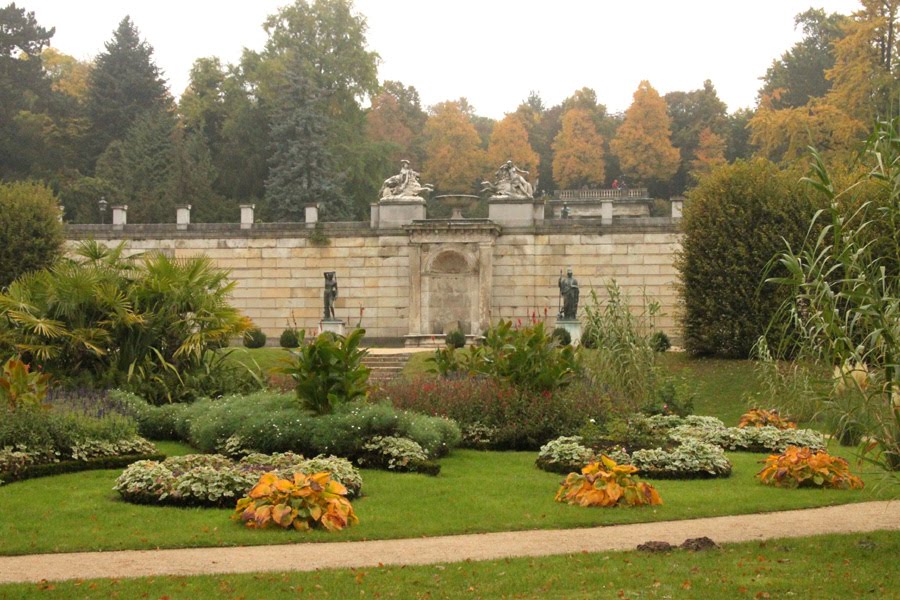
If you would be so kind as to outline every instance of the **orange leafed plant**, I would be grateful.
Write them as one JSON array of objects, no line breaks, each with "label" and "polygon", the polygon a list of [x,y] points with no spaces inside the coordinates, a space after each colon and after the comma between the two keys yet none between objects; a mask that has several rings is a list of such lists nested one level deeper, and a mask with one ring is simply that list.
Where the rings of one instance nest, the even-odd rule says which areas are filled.
[{"label": "orange leafed plant", "polygon": [[767,458],[765,466],[757,475],[763,484],[789,488],[806,487],[826,487],[838,489],[862,489],[864,485],[860,478],[851,474],[847,461],[842,458],[832,456],[822,451],[814,452],[808,448],[789,446],[782,455],[772,455]]},{"label": "orange leafed plant", "polygon": [[779,429],[796,429],[797,425],[793,422],[781,417],[776,410],[756,409],[752,409],[742,415],[738,425],[739,428],[754,427],[773,426]]},{"label": "orange leafed plant", "polygon": [[601,456],[599,461],[588,464],[578,473],[573,472],[569,474],[556,495],[556,501],[583,506],[592,506],[611,507],[621,504],[630,506],[663,504],[659,494],[652,486],[633,477],[639,469],[630,465],[619,465],[607,456]]},{"label": "orange leafed plant", "polygon": [[238,501],[233,519],[243,521],[249,528],[262,528],[276,526],[304,531],[316,526],[321,526],[330,531],[337,531],[359,522],[350,503],[346,498],[347,490],[342,484],[331,479],[331,473],[321,472],[311,475],[295,473],[293,480],[281,479],[273,473],[265,473],[247,496]]}]

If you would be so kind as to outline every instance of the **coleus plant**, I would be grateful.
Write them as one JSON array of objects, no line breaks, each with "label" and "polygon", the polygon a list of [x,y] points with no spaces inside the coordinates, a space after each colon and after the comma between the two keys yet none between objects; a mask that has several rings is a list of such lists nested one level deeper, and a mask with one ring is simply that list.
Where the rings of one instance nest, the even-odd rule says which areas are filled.
[{"label": "coleus plant", "polygon": [[842,458],[832,456],[823,451],[814,451],[809,448],[802,448],[795,446],[788,446],[782,455],[771,455],[766,459],[764,468],[756,475],[763,484],[786,488],[809,487],[826,487],[840,489],[861,489],[864,485],[860,478],[851,474],[847,461]]},{"label": "coleus plant", "polygon": [[580,473],[570,473],[556,494],[556,501],[583,506],[592,506],[611,507],[619,505],[633,506],[662,504],[662,500],[654,487],[639,480],[634,476],[638,469],[630,465],[619,465],[608,456],[601,456],[599,461],[593,462],[582,468]]}]

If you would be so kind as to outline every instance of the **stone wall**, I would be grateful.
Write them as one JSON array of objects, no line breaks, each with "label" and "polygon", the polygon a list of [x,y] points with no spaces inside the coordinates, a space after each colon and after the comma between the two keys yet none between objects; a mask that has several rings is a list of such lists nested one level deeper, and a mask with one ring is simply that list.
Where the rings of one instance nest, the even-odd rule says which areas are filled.
[{"label": "stone wall", "polygon": [[[323,272],[336,270],[339,289],[335,315],[352,326],[361,321],[369,337],[402,339],[408,333],[429,334],[411,329],[422,298],[418,265],[423,262],[408,229],[374,230],[361,224],[324,224],[325,239],[302,224],[258,227],[246,231],[236,227],[191,225],[184,231],[171,226],[128,225],[118,232],[102,226],[68,226],[69,242],[90,236],[109,244],[125,241],[132,252],[160,251],[175,257],[206,255],[218,266],[230,270],[232,278],[238,282],[232,301],[276,342],[283,328],[294,325],[309,330],[317,328],[323,309]],[[490,244],[481,241],[481,261],[489,265],[474,285],[490,282],[490,289],[481,291],[492,322],[501,318],[525,321],[533,312],[542,317],[546,309],[552,325],[558,305],[557,276],[570,265],[582,288],[581,307],[588,301],[592,285],[602,297],[606,279],[613,277],[631,294],[638,297],[645,292],[661,302],[665,315],[658,324],[677,340],[679,336],[676,323],[677,301],[675,286],[677,275],[672,262],[680,241],[675,225],[666,219],[647,219],[611,226],[575,220],[551,222],[530,228],[502,228]],[[479,277],[457,278],[471,286]],[[417,266],[411,270],[411,257]]]}]

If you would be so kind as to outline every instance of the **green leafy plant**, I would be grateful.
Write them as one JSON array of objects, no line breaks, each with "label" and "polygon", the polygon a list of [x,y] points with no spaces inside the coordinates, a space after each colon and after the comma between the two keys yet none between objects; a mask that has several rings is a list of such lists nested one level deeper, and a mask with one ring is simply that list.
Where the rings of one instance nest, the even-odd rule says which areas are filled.
[{"label": "green leafy plant", "polygon": [[355,329],[346,336],[325,332],[305,344],[301,334],[301,347],[294,355],[294,364],[279,368],[280,372],[290,375],[295,380],[297,396],[302,407],[316,414],[320,415],[332,413],[336,406],[366,397],[369,390],[368,379],[370,370],[361,363],[368,352],[359,346],[365,334],[365,329]]},{"label": "green leafy plant", "polygon": [[12,357],[5,362],[0,373],[0,402],[4,402],[12,411],[21,406],[27,406],[36,407],[41,405],[47,397],[50,377],[44,373],[31,371],[30,366],[17,357]]},{"label": "green leafy plant", "polygon": [[568,473],[574,471],[578,471],[596,458],[594,452],[582,444],[582,438],[578,436],[563,436],[550,441],[541,447],[535,464],[543,470],[561,473]]},{"label": "green leafy plant", "polygon": [[454,349],[464,348],[466,344],[466,336],[460,329],[455,329],[446,334],[445,341],[448,348],[456,348]]},{"label": "green leafy plant", "polygon": [[561,327],[558,327],[553,330],[552,335],[553,339],[561,346],[568,346],[572,343],[572,338],[570,333],[568,330]]},{"label": "green leafy plant", "polygon": [[398,471],[416,471],[437,475],[439,471],[439,466],[430,462],[427,454],[418,443],[411,439],[392,436],[375,436],[366,442],[362,447],[364,454],[357,459],[360,465],[371,465]]},{"label": "green leafy plant", "polygon": [[280,479],[273,473],[263,474],[248,496],[239,500],[232,518],[243,522],[249,528],[263,528],[275,526],[303,531],[319,526],[329,531],[337,531],[360,522],[346,496],[346,488],[332,479],[329,473],[324,472],[311,475],[296,472],[291,480]]},{"label": "green leafy plant", "polygon": [[772,426],[781,429],[797,429],[796,423],[782,417],[776,410],[759,409],[755,408],[750,410],[742,415],[738,424],[738,428]]},{"label": "green leafy plant", "polygon": [[840,489],[863,489],[863,481],[850,473],[847,461],[839,457],[834,457],[823,451],[815,451],[790,445],[781,455],[773,455],[768,457],[762,470],[756,475],[763,484],[789,488],[806,487],[824,487]]},{"label": "green leafy plant", "polygon": [[243,343],[245,347],[250,349],[261,348],[265,346],[267,341],[267,336],[259,327],[253,327],[244,332],[243,339]]},{"label": "green leafy plant", "polygon": [[667,334],[662,331],[655,331],[650,338],[650,346],[657,352],[667,352],[671,347],[671,342]]},{"label": "green leafy plant", "polygon": [[24,182],[2,182],[0,186],[0,212],[3,216],[3,226],[0,230],[0,289],[4,288],[21,275],[48,267],[54,263],[63,254],[64,233],[62,224],[58,219],[59,203],[50,188],[40,183]]},{"label": "green leafy plant", "polygon": [[579,473],[575,472],[569,474],[556,494],[556,500],[585,507],[596,506],[603,507],[653,505],[663,504],[659,494],[651,485],[641,481],[634,476],[638,469],[630,465],[619,465],[608,456],[601,456],[599,461],[588,464]]},{"label": "green leafy plant", "polygon": [[732,470],[732,466],[721,447],[695,440],[687,440],[668,451],[662,448],[638,450],[631,453],[629,462],[639,469],[644,476],[650,478],[689,478],[728,477]]}]

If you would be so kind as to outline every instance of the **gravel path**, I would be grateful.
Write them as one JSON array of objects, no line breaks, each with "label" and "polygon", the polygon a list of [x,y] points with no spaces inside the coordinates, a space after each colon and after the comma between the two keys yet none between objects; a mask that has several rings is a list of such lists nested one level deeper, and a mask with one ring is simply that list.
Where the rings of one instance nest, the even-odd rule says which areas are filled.
[{"label": "gravel path", "polygon": [[259,572],[264,571],[308,571],[316,569],[425,564],[516,557],[632,549],[646,541],[665,541],[677,545],[689,538],[706,536],[719,543],[808,536],[819,534],[864,532],[880,530],[900,530],[900,501],[861,503],[830,507],[760,514],[614,526],[584,529],[526,531],[377,541],[316,543],[314,553],[307,544],[242,547],[29,555],[0,558],[0,583],[27,582],[50,580]]}]

